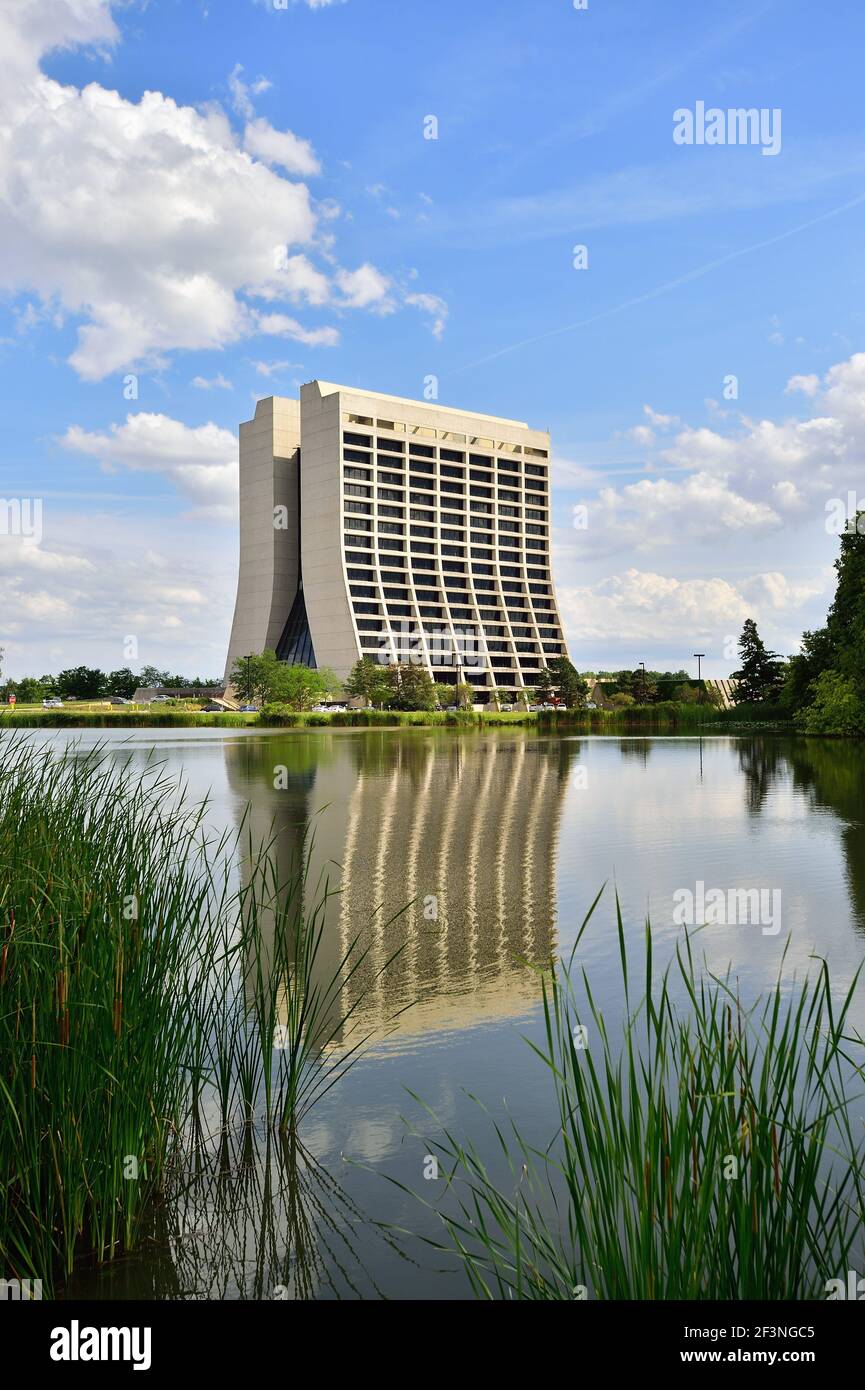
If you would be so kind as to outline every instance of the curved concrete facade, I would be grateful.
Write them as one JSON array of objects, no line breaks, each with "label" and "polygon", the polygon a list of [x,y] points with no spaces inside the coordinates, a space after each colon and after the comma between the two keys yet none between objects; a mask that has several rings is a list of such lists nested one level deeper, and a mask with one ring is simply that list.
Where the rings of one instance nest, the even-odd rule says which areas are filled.
[{"label": "curved concrete facade", "polygon": [[239,511],[240,555],[237,596],[225,672],[226,683],[230,682],[232,670],[237,659],[276,648],[297,590],[299,575],[298,501],[300,445],[300,402],[278,396],[258,401],[254,419],[240,425]]},{"label": "curved concrete facade", "polygon": [[[540,669],[556,656],[567,655],[550,570],[550,439],[522,422],[316,381],[302,386],[300,403],[278,398],[258,402],[255,419],[240,428],[241,563],[237,605],[229,652],[229,669],[238,656],[279,647],[291,612],[293,650],[297,650],[297,621],[309,623],[311,661],[344,677],[360,655],[422,663],[439,682],[469,681],[481,700],[492,687],[517,692],[535,684]],[[273,529],[273,508],[286,507],[287,530]]]}]

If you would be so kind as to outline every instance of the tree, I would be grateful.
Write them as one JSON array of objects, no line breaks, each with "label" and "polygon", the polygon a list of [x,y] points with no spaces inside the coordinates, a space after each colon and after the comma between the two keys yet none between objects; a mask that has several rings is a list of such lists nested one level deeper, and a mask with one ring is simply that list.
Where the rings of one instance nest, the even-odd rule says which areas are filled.
[{"label": "tree", "polygon": [[474,687],[470,684],[466,682],[457,682],[455,689],[456,703],[461,708],[470,708],[473,704],[475,696]]},{"label": "tree", "polygon": [[651,703],[657,694],[657,684],[653,673],[647,671],[640,666],[632,672],[630,690],[636,702],[642,705]]},{"label": "tree", "polygon": [[557,657],[549,662],[549,671],[560,696],[569,709],[585,709],[589,689],[588,684],[579,674],[567,657]]},{"label": "tree", "polygon": [[436,701],[434,684],[431,677],[423,666],[411,664],[394,664],[387,667],[388,678],[392,694],[391,703],[395,708],[405,710],[434,710]]},{"label": "tree", "polygon": [[129,667],[116,670],[108,674],[105,684],[106,693],[124,698],[130,698],[138,685],[138,679]]},{"label": "tree", "polygon": [[277,690],[281,665],[274,651],[264,651],[263,653],[240,658],[236,661],[231,673],[231,681],[244,703],[256,700],[262,704],[268,703],[279,698]]},{"label": "tree", "polygon": [[446,683],[435,683],[433,688],[436,704],[443,708],[452,702],[454,698],[454,687]]},{"label": "tree", "polygon": [[865,735],[865,704],[858,694],[853,680],[833,670],[826,670],[818,676],[811,689],[812,699],[798,721],[798,725],[805,733],[856,736]]},{"label": "tree", "polygon": [[617,709],[624,709],[632,707],[635,704],[634,697],[626,692],[619,691],[613,694],[610,698],[610,705]]},{"label": "tree", "polygon": [[859,512],[840,538],[840,553],[835,563],[838,580],[835,594],[824,628],[804,633],[800,653],[790,659],[781,700],[799,719],[800,725],[808,732],[853,733],[862,716],[857,712],[865,709],[865,532],[865,512]]},{"label": "tree", "polygon": [[392,698],[393,690],[385,669],[373,656],[365,655],[358,660],[352,668],[345,682],[345,691],[350,698],[364,698],[374,705],[384,706]]},{"label": "tree", "polygon": [[732,678],[738,681],[737,702],[758,703],[778,697],[783,680],[783,674],[777,653],[768,651],[759,635],[755,621],[749,618],[745,621],[738,645],[742,668],[734,673]]},{"label": "tree", "polygon": [[489,697],[491,702],[498,706],[503,703],[512,701],[512,692],[506,688],[494,687],[489,691]]},{"label": "tree", "polygon": [[259,654],[237,659],[231,674],[231,681],[244,702],[256,701],[261,704],[284,703],[297,710],[307,709],[324,696],[338,691],[341,687],[335,673],[328,668],[315,669],[299,665],[289,665],[280,661],[273,650],[267,650]]},{"label": "tree", "polygon": [[540,670],[534,689],[533,696],[536,703],[546,703],[550,701],[554,690],[554,685],[553,678],[549,669],[545,667]]},{"label": "tree", "polygon": [[19,702],[24,703],[39,703],[48,693],[46,688],[36,677],[25,677],[17,682],[9,682],[6,693],[15,693]]},{"label": "tree", "polygon": [[95,699],[103,692],[105,681],[104,673],[98,669],[81,666],[61,671],[57,677],[57,690],[61,696],[66,697],[74,696],[80,699]]},{"label": "tree", "polygon": [[157,668],[151,665],[144,665],[139,674],[138,681],[139,685],[144,688],[155,688],[169,685],[170,681],[170,673],[167,671],[161,671]]}]

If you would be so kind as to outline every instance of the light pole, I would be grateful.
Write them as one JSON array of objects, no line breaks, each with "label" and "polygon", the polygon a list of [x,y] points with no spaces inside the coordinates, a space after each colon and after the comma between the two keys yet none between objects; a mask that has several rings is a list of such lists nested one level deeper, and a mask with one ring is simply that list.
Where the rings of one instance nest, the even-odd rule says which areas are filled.
[{"label": "light pole", "polygon": [[247,702],[252,703],[252,696],[250,672],[250,663],[252,659],[252,655],[248,655],[244,658],[246,663],[246,692]]},{"label": "light pole", "polygon": [[701,665],[702,658],[707,654],[703,653],[694,653],[694,655],[698,661],[698,700],[702,702],[702,688]]}]

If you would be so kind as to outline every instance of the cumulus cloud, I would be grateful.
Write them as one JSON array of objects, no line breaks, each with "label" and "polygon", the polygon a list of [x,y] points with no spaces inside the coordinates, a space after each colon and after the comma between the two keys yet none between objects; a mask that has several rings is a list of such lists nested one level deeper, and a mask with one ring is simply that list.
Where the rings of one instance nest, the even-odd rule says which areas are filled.
[{"label": "cumulus cloud", "polygon": [[379,312],[392,312],[395,306],[389,293],[391,286],[391,281],[369,263],[365,263],[353,271],[343,270],[338,271],[335,278],[345,305],[356,308],[373,307]]},{"label": "cumulus cloud", "polygon": [[[114,46],[119,37],[108,0],[4,0],[0,10],[0,232],[5,253],[0,264],[0,291],[33,296],[35,313],[70,316],[78,322],[78,338],[69,362],[83,379],[94,381],[131,366],[162,365],[171,351],[217,349],[263,330],[249,300],[262,297],[336,308],[389,312],[400,302],[388,296],[389,279],[368,262],[355,270],[319,270],[309,258],[320,249],[333,261],[329,240],[319,232],[319,222],[332,223],[333,206],[315,207],[304,180],[321,167],[310,142],[289,131],[280,131],[254,113],[252,97],[266,88],[267,78],[246,83],[238,66],[229,77],[232,103],[247,123],[241,138],[218,106],[197,110],[151,90],[135,103],[93,81],[81,89],[51,80],[40,69],[40,60],[53,49],[78,45]],[[337,341],[333,327],[285,327],[279,330],[315,346]]]},{"label": "cumulus cloud", "polygon": [[233,432],[211,423],[192,428],[164,414],[140,412],[127,415],[124,424],[113,424],[107,432],[89,432],[76,425],[70,426],[60,441],[66,449],[95,458],[107,472],[125,470],[163,475],[174,485],[181,496],[192,504],[195,514],[224,519],[236,517],[238,484],[238,444]]},{"label": "cumulus cloud", "polygon": [[746,618],[766,616],[806,602],[818,590],[811,586],[791,586],[781,573],[756,574],[736,584],[724,578],[679,578],[630,567],[620,574],[606,577],[589,585],[560,588],[559,599],[564,623],[578,643],[591,642],[602,644],[614,641],[633,644],[664,643],[681,646],[685,634],[689,643],[700,640],[717,649],[721,634],[738,632]]},{"label": "cumulus cloud", "polygon": [[652,425],[635,427],[655,439],[655,427],[676,428],[655,455],[655,470],[673,475],[643,480],[618,488],[602,488],[595,499],[579,499],[589,508],[590,520],[584,547],[594,553],[612,553],[625,547],[637,552],[681,545],[686,540],[731,540],[739,533],[768,536],[785,527],[813,523],[823,526],[827,501],[834,496],[844,496],[865,478],[865,352],[833,366],[824,377],[793,376],[785,389],[803,393],[812,406],[807,418],[753,420],[743,415],[724,423],[724,429],[688,425],[645,408]]},{"label": "cumulus cloud", "polygon": [[[81,659],[105,669],[154,662],[213,677],[221,672],[234,595],[233,551],[234,527],[215,545],[213,528],[192,528],[169,517],[160,519],[160,550],[152,548],[153,519],[92,510],[65,512],[47,498],[44,539],[37,547],[8,537],[0,548],[0,644],[7,648],[6,670],[14,677],[57,670]],[[138,658],[128,656],[127,638],[138,640]]]},{"label": "cumulus cloud", "polygon": [[309,141],[300,138],[290,131],[278,131],[265,119],[260,117],[248,122],[244,131],[244,148],[252,155],[271,165],[281,165],[288,173],[312,177],[320,172],[320,164]]}]

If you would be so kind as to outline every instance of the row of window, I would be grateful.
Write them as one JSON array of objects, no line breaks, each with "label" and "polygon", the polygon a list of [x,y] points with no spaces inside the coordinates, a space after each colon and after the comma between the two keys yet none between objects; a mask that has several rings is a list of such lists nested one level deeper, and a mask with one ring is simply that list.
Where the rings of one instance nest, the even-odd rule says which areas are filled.
[{"label": "row of window", "polygon": [[[544,459],[548,458],[548,451],[541,448],[501,441],[479,436],[468,436],[457,432],[379,419],[349,413],[343,417],[347,424],[360,426],[367,430],[378,429],[409,436],[414,440],[421,439],[437,440],[442,444],[466,444],[507,454],[524,454],[529,457]],[[344,437],[356,441],[371,441],[371,435],[354,432],[344,432]],[[378,438],[377,445],[392,448],[403,447],[403,441]]]},{"label": "row of window", "polygon": [[[403,496],[389,489],[380,488],[376,491],[379,504],[377,509],[378,515],[405,517],[405,506],[392,506],[392,502],[404,503]],[[343,500],[344,511],[354,514],[371,516],[373,512],[373,501]],[[422,506],[409,506],[409,518],[421,522],[435,523],[436,517],[434,511],[424,510]],[[521,509],[499,502],[498,511],[499,517],[512,518],[521,518]],[[547,511],[526,507],[525,512],[526,522],[546,521]],[[465,516],[457,515],[452,518],[445,512],[442,517],[444,524],[450,519],[458,525],[465,525]],[[473,520],[471,524],[492,530],[492,522],[486,519],[486,514],[479,520]],[[349,498],[355,497],[352,491]],[[473,503],[472,511],[476,510]]]},{"label": "row of window", "polygon": [[[409,457],[409,475],[418,475],[418,486],[433,487],[437,472],[443,488],[453,482],[465,483],[467,477],[463,468],[441,464],[437,471],[434,462]],[[373,459],[358,451],[346,449],[344,453],[344,474],[355,477],[359,472],[370,478],[373,470]],[[467,481],[471,484],[506,487],[519,490],[521,486],[518,476],[501,476],[493,479],[492,473],[476,472],[470,469]],[[379,456],[375,461],[379,472],[400,470],[404,469],[404,460],[393,456],[385,458]],[[546,492],[547,487],[546,479],[541,475],[527,474],[523,485],[527,491]],[[404,475],[402,471],[395,473],[396,480],[402,482]]]}]

